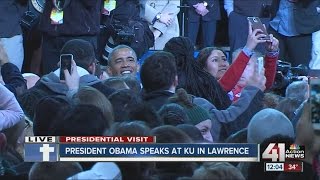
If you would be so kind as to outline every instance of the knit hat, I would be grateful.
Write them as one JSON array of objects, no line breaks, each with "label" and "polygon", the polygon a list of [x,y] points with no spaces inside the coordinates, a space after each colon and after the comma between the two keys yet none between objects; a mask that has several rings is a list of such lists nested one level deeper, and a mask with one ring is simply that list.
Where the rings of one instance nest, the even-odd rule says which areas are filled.
[{"label": "knit hat", "polygon": [[205,109],[193,103],[192,102],[192,96],[188,94],[187,93],[184,89],[180,88],[182,89],[178,89],[175,95],[170,98],[169,101],[176,103],[182,106],[184,109],[186,113],[186,114],[189,118],[191,124],[195,125],[201,122],[206,120],[211,119],[211,118],[208,111]]},{"label": "knit hat", "polygon": [[294,129],[292,124],[288,118],[281,112],[277,110],[268,108],[260,111],[254,115],[250,121],[247,129],[248,129],[247,139],[248,143],[261,143],[266,139],[271,137],[275,135],[279,135],[288,136],[292,138],[294,138]]},{"label": "knit hat", "polygon": [[121,180],[122,178],[121,173],[119,168],[115,163],[111,162],[99,162],[95,164],[90,170],[81,172],[73,176],[68,178],[68,180],[77,179],[104,179]]},{"label": "knit hat", "polygon": [[191,123],[195,125],[199,124],[201,122],[209,119],[210,120],[211,118],[208,112],[209,111],[207,111],[203,108],[197,105],[195,105],[191,108],[185,108],[186,113],[189,118]]}]

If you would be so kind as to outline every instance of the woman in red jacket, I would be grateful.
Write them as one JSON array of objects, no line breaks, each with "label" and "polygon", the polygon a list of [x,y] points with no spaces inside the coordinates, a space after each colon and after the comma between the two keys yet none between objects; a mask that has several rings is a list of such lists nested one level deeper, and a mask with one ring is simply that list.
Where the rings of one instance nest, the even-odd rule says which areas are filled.
[{"label": "woman in red jacket", "polygon": [[241,90],[245,87],[246,83],[252,75],[255,65],[260,53],[253,52],[258,43],[266,43],[266,47],[267,53],[264,58],[264,64],[266,80],[266,89],[271,88],[273,84],[276,72],[276,66],[278,58],[279,52],[279,41],[270,34],[270,40],[268,41],[260,39],[263,35],[261,30],[256,30],[252,31],[250,27],[246,46],[241,50],[235,51],[233,54],[233,62],[229,67],[229,63],[227,62],[226,53],[222,50],[217,48],[209,47],[205,48],[201,50],[197,58],[199,65],[213,76],[217,78],[220,84],[225,91],[229,93],[231,100],[235,101],[239,98],[241,94]]}]

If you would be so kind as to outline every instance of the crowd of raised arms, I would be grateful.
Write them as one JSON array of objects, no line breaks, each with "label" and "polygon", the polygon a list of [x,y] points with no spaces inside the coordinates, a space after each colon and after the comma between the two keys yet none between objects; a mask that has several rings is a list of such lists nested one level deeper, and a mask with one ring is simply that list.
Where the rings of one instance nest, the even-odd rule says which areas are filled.
[{"label": "crowd of raised arms", "polygon": [[[320,134],[313,124],[320,120],[320,86],[310,86],[308,82],[308,70],[320,69],[320,0],[314,0],[182,0],[31,0],[0,0],[0,179],[120,179],[171,180],[226,179],[311,180],[320,178]],[[264,159],[259,162],[39,162],[24,162],[24,140],[26,136],[156,136],[156,143],[247,143],[260,144],[260,149],[264,149],[271,143],[283,143],[287,146],[294,144],[305,146],[305,158],[297,161],[303,162],[303,173],[264,172]],[[220,47],[215,43],[219,35],[217,31],[223,15],[228,25],[221,30],[227,32],[226,47]]]}]

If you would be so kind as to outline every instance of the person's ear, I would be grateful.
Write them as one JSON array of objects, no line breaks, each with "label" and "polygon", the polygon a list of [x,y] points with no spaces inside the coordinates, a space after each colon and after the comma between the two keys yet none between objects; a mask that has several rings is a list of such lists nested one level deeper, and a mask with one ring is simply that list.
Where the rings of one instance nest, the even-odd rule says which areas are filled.
[{"label": "person's ear", "polygon": [[110,66],[108,65],[106,69],[107,74],[110,76],[112,76],[112,74],[113,74]]},{"label": "person's ear", "polygon": [[141,64],[137,63],[137,72],[140,72],[140,65]]},{"label": "person's ear", "polygon": [[91,72],[91,74],[95,74],[96,68],[96,63],[94,62],[90,64],[88,68],[89,72]]}]

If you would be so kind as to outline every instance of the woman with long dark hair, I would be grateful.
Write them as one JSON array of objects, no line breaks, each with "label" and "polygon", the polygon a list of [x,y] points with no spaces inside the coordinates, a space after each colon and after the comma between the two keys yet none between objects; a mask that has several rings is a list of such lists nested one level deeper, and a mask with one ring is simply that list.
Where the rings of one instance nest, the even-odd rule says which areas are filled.
[{"label": "woman with long dark hair", "polygon": [[[226,54],[223,50],[213,47],[207,47],[201,50],[197,58],[197,63],[199,67],[217,79],[220,85],[224,91],[229,92],[229,96],[233,101],[237,101],[241,94],[242,89],[246,86],[249,80],[252,79],[254,69],[256,64],[259,64],[264,67],[267,80],[265,85],[267,89],[271,88],[273,84],[276,72],[276,66],[278,58],[279,52],[279,41],[270,34],[270,40],[266,42],[260,39],[261,34],[259,34],[257,30],[252,31],[250,24],[249,29],[249,33],[246,44],[244,48],[240,48],[232,53],[232,59],[233,63],[229,66],[229,64],[227,61]],[[264,55],[255,50],[256,46],[260,43],[265,43],[267,53]],[[262,58],[262,64],[258,62],[261,62],[258,58]]]},{"label": "woman with long dark hair", "polygon": [[203,69],[207,72],[213,76],[218,80],[222,77],[228,69],[230,65],[227,59],[227,55],[226,52],[219,48],[215,47],[206,47],[199,51],[196,61],[199,65],[201,69]]},{"label": "woman with long dark hair", "polygon": [[178,77],[179,83],[178,88],[184,88],[188,93],[207,99],[217,107],[217,109],[225,109],[230,106],[231,102],[227,94],[221,87],[215,78],[201,68],[199,66],[194,59],[193,52],[194,54],[194,46],[190,39],[183,37],[175,37],[168,41],[164,47],[164,51],[170,52],[175,56],[178,73]]}]

